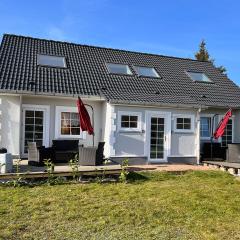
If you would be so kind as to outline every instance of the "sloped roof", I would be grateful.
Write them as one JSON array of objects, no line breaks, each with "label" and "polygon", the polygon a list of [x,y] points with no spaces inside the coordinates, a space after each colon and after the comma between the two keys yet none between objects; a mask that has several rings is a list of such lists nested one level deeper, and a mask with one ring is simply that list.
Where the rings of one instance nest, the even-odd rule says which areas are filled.
[{"label": "sloped roof", "polygon": [[[4,34],[0,50],[0,92],[7,92],[30,93],[49,95],[83,95],[98,96],[103,95],[108,101],[113,102],[144,104],[201,105],[225,107],[240,107],[240,91],[239,87],[224,75],[209,62],[202,62],[190,59],[170,57],[166,56],[121,50],[62,42],[28,37]],[[106,62],[115,63],[123,63],[128,64],[134,73],[133,65],[154,67],[161,76],[161,78],[138,77],[136,73],[130,76],[124,75],[109,74],[106,68]],[[68,67],[66,69],[37,66],[37,54],[46,54],[66,57]],[[186,73],[186,71],[203,72],[211,79],[213,83],[193,82]]]}]

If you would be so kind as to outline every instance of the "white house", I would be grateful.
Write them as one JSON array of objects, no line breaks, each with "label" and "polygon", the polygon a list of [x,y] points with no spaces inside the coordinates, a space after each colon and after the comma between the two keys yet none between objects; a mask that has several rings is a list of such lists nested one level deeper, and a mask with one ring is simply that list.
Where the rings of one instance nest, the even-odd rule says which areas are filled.
[{"label": "white house", "polygon": [[38,145],[51,146],[53,139],[79,139],[80,143],[86,146],[92,144],[92,137],[80,131],[76,105],[77,96],[81,96],[84,102],[93,106],[94,114],[95,146],[101,141],[105,142],[105,156],[117,159],[129,158],[130,163],[186,162],[199,163],[201,143],[210,140],[212,127],[214,128],[224,113],[231,107],[233,111],[233,116],[223,137],[219,141],[224,145],[233,142],[240,142],[240,88],[224,75],[209,62],[202,62],[190,59],[180,58],[98,47],[5,34],[3,37],[0,50],[0,147],[4,147],[15,156],[26,157],[28,141],[36,141]]}]

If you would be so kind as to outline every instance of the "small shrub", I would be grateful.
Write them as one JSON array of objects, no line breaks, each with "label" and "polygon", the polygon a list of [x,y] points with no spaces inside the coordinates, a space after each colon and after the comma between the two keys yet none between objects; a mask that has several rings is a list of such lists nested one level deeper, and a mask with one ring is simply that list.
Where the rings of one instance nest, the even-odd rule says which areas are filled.
[{"label": "small shrub", "polygon": [[129,173],[128,168],[129,163],[128,159],[125,159],[122,163],[122,168],[119,178],[120,183],[121,182],[125,182],[126,184],[127,180],[127,177]]},{"label": "small shrub", "polygon": [[77,180],[78,175],[79,177],[78,162],[78,155],[76,154],[74,159],[72,159],[69,161],[69,165],[72,171],[72,174],[73,180]]},{"label": "small shrub", "polygon": [[52,185],[55,184],[54,171],[54,165],[51,160],[52,159],[45,159],[44,162],[44,164],[46,168],[47,174],[48,172],[48,177],[47,181],[48,185]]},{"label": "small shrub", "polygon": [[[108,161],[109,160],[105,160],[103,163],[104,167],[103,168],[102,174],[96,178],[96,182],[99,183],[103,183],[105,181],[106,177],[106,168],[105,167]],[[97,172],[97,169],[96,170]]]},{"label": "small shrub", "polygon": [[14,179],[12,182],[14,187],[18,187],[21,186],[21,183],[23,179],[20,175],[20,164],[22,160],[21,159],[17,159],[16,162],[16,166],[15,164],[16,170],[17,179]]}]

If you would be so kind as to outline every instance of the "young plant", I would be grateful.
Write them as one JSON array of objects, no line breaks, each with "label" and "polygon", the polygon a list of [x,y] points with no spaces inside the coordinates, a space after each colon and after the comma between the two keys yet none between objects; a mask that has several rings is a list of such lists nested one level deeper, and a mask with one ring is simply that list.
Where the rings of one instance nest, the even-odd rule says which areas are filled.
[{"label": "young plant", "polygon": [[103,165],[103,170],[101,175],[96,178],[96,181],[99,183],[103,183],[105,179],[106,175],[106,168],[105,167],[107,163],[107,161],[106,159],[103,163],[104,167]]},{"label": "young plant", "polygon": [[119,177],[119,181],[122,182],[126,183],[127,181],[127,177],[129,173],[128,169],[129,163],[128,159],[125,159],[122,163],[122,164],[121,168],[122,166],[121,172]]},{"label": "young plant", "polygon": [[16,172],[17,178],[13,180],[13,186],[15,187],[19,187],[21,185],[22,177],[20,175],[20,164],[22,160],[21,159],[17,159],[16,162],[15,166],[16,168]]},{"label": "young plant", "polygon": [[72,171],[73,180],[74,180],[76,181],[78,176],[79,176],[78,161],[78,155],[76,154],[73,160],[72,158],[69,162],[69,165]]},{"label": "young plant", "polygon": [[54,174],[54,165],[51,160],[52,159],[45,159],[44,162],[48,176],[48,177],[47,181],[48,185],[53,185],[55,183]]}]

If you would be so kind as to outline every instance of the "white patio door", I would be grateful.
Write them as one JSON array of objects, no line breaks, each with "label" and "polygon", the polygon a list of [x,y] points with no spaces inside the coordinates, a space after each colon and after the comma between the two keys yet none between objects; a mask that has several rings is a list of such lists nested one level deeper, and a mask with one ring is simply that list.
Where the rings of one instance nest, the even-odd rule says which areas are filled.
[{"label": "white patio door", "polygon": [[27,150],[28,142],[36,142],[37,146],[44,146],[48,147],[49,145],[49,106],[27,105],[23,105],[23,112],[22,139],[22,156],[26,156],[27,154]]},{"label": "white patio door", "polygon": [[147,114],[147,145],[148,161],[154,163],[163,162],[167,162],[167,156],[169,155],[170,149],[171,124],[171,117],[170,113],[153,112],[149,111]]}]

